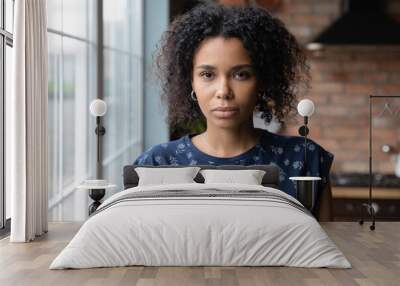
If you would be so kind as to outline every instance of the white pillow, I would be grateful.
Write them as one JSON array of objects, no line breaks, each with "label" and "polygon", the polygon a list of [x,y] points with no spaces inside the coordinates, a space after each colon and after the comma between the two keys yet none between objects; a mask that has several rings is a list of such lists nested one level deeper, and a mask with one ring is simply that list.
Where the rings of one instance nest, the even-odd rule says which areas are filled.
[{"label": "white pillow", "polygon": [[262,170],[223,170],[208,169],[199,171],[204,178],[206,183],[231,183],[244,184],[257,185],[261,185],[264,176],[266,172]]},{"label": "white pillow", "polygon": [[139,176],[138,186],[153,185],[175,184],[188,183],[195,183],[194,179],[199,171],[200,167],[163,168],[156,168],[136,167],[135,170]]}]

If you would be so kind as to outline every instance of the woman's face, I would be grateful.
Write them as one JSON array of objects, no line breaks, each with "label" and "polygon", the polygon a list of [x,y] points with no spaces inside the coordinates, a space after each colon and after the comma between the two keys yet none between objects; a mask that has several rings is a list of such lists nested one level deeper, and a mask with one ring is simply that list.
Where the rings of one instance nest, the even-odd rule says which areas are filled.
[{"label": "woman's face", "polygon": [[255,72],[252,66],[251,60],[241,41],[236,38],[213,37],[203,41],[195,53],[193,60],[193,68],[192,87],[197,97],[198,103],[202,112],[206,118],[208,126],[213,125],[224,128],[236,128],[246,123],[253,118],[253,113],[257,100],[257,85]]}]

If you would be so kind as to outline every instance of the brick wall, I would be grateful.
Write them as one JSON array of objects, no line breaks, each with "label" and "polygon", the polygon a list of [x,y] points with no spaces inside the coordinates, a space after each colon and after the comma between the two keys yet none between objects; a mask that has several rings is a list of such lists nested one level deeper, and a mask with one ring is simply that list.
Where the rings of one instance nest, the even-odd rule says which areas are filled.
[{"label": "brick wall", "polygon": [[[317,54],[309,53],[312,80],[311,89],[304,97],[312,99],[316,105],[316,112],[310,121],[310,137],[335,155],[335,159],[332,172],[368,172],[368,158],[369,94],[380,95],[400,95],[400,47],[343,47],[329,48],[322,53]],[[302,44],[307,43],[340,15],[342,0],[282,0],[277,7],[276,1],[256,1],[260,3],[273,4],[274,10],[271,12],[281,19]],[[395,155],[384,154],[380,150],[381,144],[388,144],[398,148],[400,154],[400,98],[391,103],[392,117],[388,111],[383,114],[384,100],[374,100],[373,167],[375,171],[386,173],[393,173],[395,164]],[[400,1],[390,0],[387,4],[387,12],[400,21]],[[284,132],[288,134],[297,134],[298,127],[301,123],[301,118],[297,116],[296,120],[287,120],[287,127]],[[224,0],[225,3],[250,3],[255,1],[236,1]]]},{"label": "brick wall", "polygon": [[[400,95],[400,47],[343,47],[329,48],[320,54],[309,54],[312,78],[311,89],[304,97],[312,99],[316,104],[316,113],[311,119],[310,126],[310,136],[336,156],[332,172],[368,172],[369,104],[369,94],[380,95]],[[342,1],[336,0],[284,0],[275,14],[284,21],[290,31],[304,44],[308,42],[340,15]],[[383,112],[385,100],[378,99],[373,101],[374,105],[373,114],[373,167],[375,171],[386,173],[393,173],[395,164],[395,154],[391,155],[385,154],[379,150],[382,144],[388,144],[400,149],[400,99],[391,102],[390,107],[393,115],[389,117],[390,111]],[[388,1],[387,9],[389,14],[400,20],[400,1]],[[298,126],[290,122],[286,132],[292,134],[296,133]]]}]

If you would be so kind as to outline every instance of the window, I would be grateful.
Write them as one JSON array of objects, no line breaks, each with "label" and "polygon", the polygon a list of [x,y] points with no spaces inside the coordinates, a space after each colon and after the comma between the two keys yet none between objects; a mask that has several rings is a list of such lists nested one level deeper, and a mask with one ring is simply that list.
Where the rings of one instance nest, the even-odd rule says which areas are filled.
[{"label": "window", "polygon": [[[96,59],[98,46],[102,46],[104,78],[103,84],[104,98],[109,107],[103,121],[106,131],[103,141],[103,178],[122,188],[122,165],[131,164],[135,155],[140,151],[141,135],[139,126],[141,117],[140,106],[142,95],[142,53],[141,49],[142,39],[141,33],[142,1],[118,0],[103,0],[103,19],[98,19],[97,11],[100,0],[47,0],[49,57],[48,77],[49,101],[49,220],[55,221],[64,220],[84,220],[87,216],[88,192],[76,190],[76,186],[85,179],[94,178],[96,171],[96,153],[95,118],[90,115],[89,106],[91,100],[98,97],[97,78],[99,67]],[[97,22],[102,20],[104,43],[97,43]],[[112,194],[108,190],[106,196]]]},{"label": "window", "polygon": [[4,120],[5,116],[5,103],[6,98],[11,92],[11,82],[12,60],[13,32],[14,6],[14,0],[0,0],[0,61],[1,65],[0,72],[0,229],[9,232],[9,220],[11,216],[10,207],[10,195],[5,187],[5,128],[6,128]]},{"label": "window", "polygon": [[83,219],[88,200],[87,195],[82,192],[76,192],[75,188],[80,182],[91,174],[92,170],[87,164],[90,152],[88,148],[91,137],[89,133],[90,121],[89,114],[86,109],[90,100],[96,96],[95,79],[95,69],[91,67],[95,64],[96,44],[95,40],[96,32],[95,26],[96,0],[47,0],[48,32],[48,85],[49,155],[49,221],[66,220],[76,220]]},{"label": "window", "polygon": [[[139,153],[142,142],[140,131],[142,112],[141,104],[142,94],[142,25],[142,6],[141,1],[121,0],[104,0],[103,12],[104,26],[104,48],[103,52],[104,62],[104,99],[108,105],[108,110],[104,120],[107,134],[104,138],[103,157],[103,176],[109,181],[118,185],[122,188],[122,169],[124,165],[132,164],[135,155]],[[115,189],[107,193],[111,194]]]}]

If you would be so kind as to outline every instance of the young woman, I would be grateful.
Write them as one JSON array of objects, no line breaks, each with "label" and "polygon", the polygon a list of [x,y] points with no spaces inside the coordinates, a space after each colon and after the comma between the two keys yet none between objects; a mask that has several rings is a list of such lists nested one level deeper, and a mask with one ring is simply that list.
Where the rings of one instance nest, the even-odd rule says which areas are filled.
[{"label": "young woman", "polygon": [[[206,121],[206,130],[199,134],[189,134],[177,140],[153,146],[135,160],[134,165],[202,165],[206,164],[231,165],[275,164],[280,169],[280,188],[291,195],[295,194],[294,184],[288,177],[303,174],[304,140],[298,136],[285,136],[254,128],[253,123],[253,111],[259,111],[267,124],[274,116],[280,121],[296,106],[296,92],[299,84],[308,84],[308,68],[305,57],[294,36],[289,33],[282,22],[272,16],[264,9],[250,6],[242,7],[228,7],[213,4],[198,6],[175,20],[164,36],[158,60],[158,65],[163,85],[163,98],[167,104],[169,111],[168,119],[170,126],[188,125],[200,119]],[[320,176],[322,180],[319,193],[326,188],[333,155],[311,140],[308,145],[308,175]]]}]

